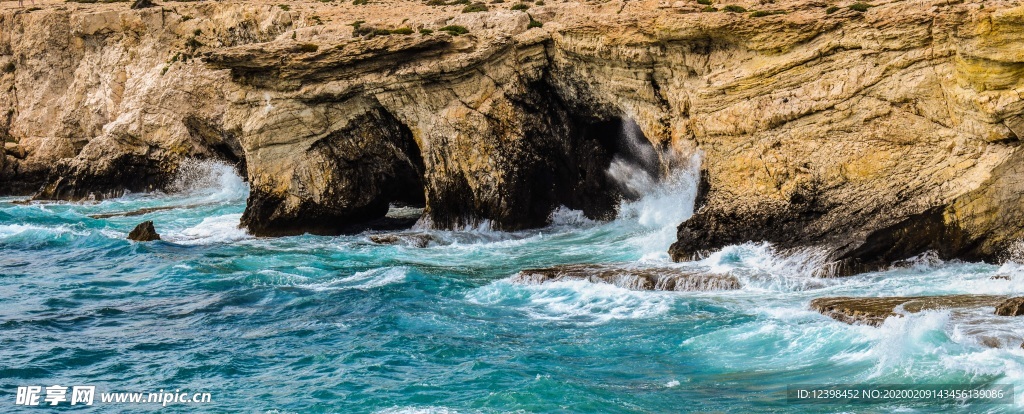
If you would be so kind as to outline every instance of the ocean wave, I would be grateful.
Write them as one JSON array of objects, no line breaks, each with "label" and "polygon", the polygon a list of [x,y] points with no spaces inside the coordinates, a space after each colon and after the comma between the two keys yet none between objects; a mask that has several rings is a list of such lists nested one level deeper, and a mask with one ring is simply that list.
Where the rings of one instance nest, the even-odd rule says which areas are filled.
[{"label": "ocean wave", "polygon": [[409,267],[386,267],[357,272],[352,275],[339,278],[324,282],[301,285],[300,286],[318,291],[341,290],[350,290],[354,289],[367,290],[404,282],[407,278],[408,274],[411,270]]},{"label": "ocean wave", "polygon": [[512,307],[521,310],[534,319],[555,320],[585,324],[603,324],[614,320],[650,318],[666,314],[671,308],[674,297],[662,292],[639,292],[622,288],[609,284],[597,284],[584,281],[560,281],[535,285],[513,284],[506,280],[501,280],[471,291],[467,296],[468,301],[479,305]]},{"label": "ocean wave", "polygon": [[228,214],[204,218],[199,224],[174,233],[169,233],[163,237],[167,241],[184,245],[204,245],[220,243],[229,243],[252,238],[244,229],[239,227],[241,213],[236,214]]},{"label": "ocean wave", "polygon": [[169,187],[171,194],[183,195],[193,198],[199,198],[214,201],[228,202],[232,201],[245,200],[249,192],[249,186],[238,174],[234,167],[220,160],[210,160],[186,159],[181,163],[177,172]]}]

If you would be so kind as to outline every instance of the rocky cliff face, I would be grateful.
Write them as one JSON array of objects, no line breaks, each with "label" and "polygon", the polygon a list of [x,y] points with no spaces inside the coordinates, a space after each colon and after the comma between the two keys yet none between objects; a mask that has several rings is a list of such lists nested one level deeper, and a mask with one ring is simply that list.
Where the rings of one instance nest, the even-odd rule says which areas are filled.
[{"label": "rocky cliff face", "polygon": [[[707,7],[688,0],[591,3],[559,2],[512,11],[513,3],[491,4],[489,12],[461,13],[462,7],[395,1],[362,5],[319,3],[170,3],[144,10],[129,10],[127,5],[46,5],[35,11],[5,9],[0,16],[0,109],[0,133],[7,142],[0,191],[35,194],[37,198],[77,199],[159,188],[185,157],[222,157],[240,165],[253,187],[243,222],[253,233],[267,235],[357,231],[380,221],[391,202],[425,206],[428,221],[442,228],[488,223],[498,229],[542,226],[553,209],[563,204],[597,218],[609,217],[628,191],[605,174],[617,157],[655,174],[671,169],[680,154],[701,151],[704,187],[697,215],[682,225],[670,253],[679,261],[732,243],[765,240],[784,248],[824,246],[843,272],[877,267],[930,249],[948,257],[994,260],[1021,236],[1019,137],[1024,133],[1024,48],[1024,8],[1005,2],[890,1],[861,12],[842,2],[780,1],[772,3],[734,2],[750,12],[701,11]],[[629,128],[640,130],[643,145],[627,142]]]}]

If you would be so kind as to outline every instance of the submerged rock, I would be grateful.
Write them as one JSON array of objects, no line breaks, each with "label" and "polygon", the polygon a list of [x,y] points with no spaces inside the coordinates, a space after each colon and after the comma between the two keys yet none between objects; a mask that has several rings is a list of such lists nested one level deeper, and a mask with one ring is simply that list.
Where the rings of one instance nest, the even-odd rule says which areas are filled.
[{"label": "submerged rock", "polygon": [[405,244],[413,247],[424,248],[428,246],[435,238],[428,234],[420,233],[418,234],[382,234],[369,236],[370,240],[375,243],[385,245],[392,245]]},{"label": "submerged rock", "polygon": [[997,305],[995,311],[995,315],[1008,316],[1019,316],[1024,315],[1024,297],[1013,297]]},{"label": "submerged rock", "polygon": [[895,311],[899,307],[906,312],[915,313],[923,310],[984,307],[997,305],[1005,300],[1006,296],[990,295],[950,295],[946,296],[886,297],[836,297],[818,298],[811,301],[810,308],[839,321],[851,324],[863,324],[873,326],[881,326],[887,317],[903,317]]},{"label": "submerged rock", "polygon": [[160,240],[160,236],[156,231],[152,221],[146,221],[141,223],[132,230],[127,237],[129,240],[140,241],[149,241]]},{"label": "submerged rock", "polygon": [[155,212],[177,209],[190,209],[208,205],[210,204],[192,204],[194,205],[178,206],[167,206],[143,208],[135,210],[123,212],[93,214],[89,215],[90,218],[99,219],[103,219],[115,217],[126,217],[143,215]]},{"label": "submerged rock", "polygon": [[736,277],[729,275],[697,272],[678,268],[641,268],[619,267],[608,265],[594,265],[579,264],[575,265],[564,265],[547,268],[523,270],[510,279],[511,283],[530,284],[539,284],[567,280],[585,280],[592,283],[608,283],[624,288],[635,290],[690,291],[710,291],[739,289],[741,285]]}]

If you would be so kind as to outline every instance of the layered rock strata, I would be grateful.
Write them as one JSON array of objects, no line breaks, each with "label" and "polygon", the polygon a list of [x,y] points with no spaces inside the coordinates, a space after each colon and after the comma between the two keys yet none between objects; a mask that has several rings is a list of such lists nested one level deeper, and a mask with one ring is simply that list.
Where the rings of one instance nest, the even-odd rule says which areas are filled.
[{"label": "layered rock strata", "polygon": [[735,290],[741,287],[739,280],[731,275],[708,273],[675,268],[642,268],[607,265],[563,265],[549,268],[523,270],[509,279],[512,283],[527,284],[540,284],[561,281],[583,280],[593,283],[605,283],[632,290],[686,291],[706,291]]},{"label": "layered rock strata", "polygon": [[841,2],[779,1],[772,3],[732,2],[760,13],[703,12],[696,2],[554,3],[518,12],[501,3],[482,13],[461,13],[461,7],[394,1],[364,5],[291,2],[287,8],[271,2],[168,3],[132,11],[127,4],[44,3],[40,10],[0,9],[0,137],[5,143],[0,165],[0,192],[49,199],[99,198],[165,187],[183,158],[223,158],[243,169],[252,189],[242,224],[257,235],[330,234],[379,227],[391,203],[424,206],[425,223],[442,229],[487,224],[500,230],[544,226],[552,210],[564,204],[597,219],[613,216],[619,199],[637,195],[605,173],[616,159],[658,177],[695,150],[702,154],[702,183],[696,216],[681,225],[671,255],[683,261],[733,243],[768,240],[781,249],[824,245],[843,273],[874,269],[931,249],[946,259],[997,260],[1022,236],[1020,137],[1024,132],[1024,28],[1024,8],[1007,1],[887,1],[859,13]]}]

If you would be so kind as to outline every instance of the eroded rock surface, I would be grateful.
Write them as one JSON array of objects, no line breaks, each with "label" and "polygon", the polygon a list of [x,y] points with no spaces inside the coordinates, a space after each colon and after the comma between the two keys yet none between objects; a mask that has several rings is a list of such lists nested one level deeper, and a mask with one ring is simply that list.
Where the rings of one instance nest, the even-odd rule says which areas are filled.
[{"label": "eroded rock surface", "polygon": [[994,307],[1006,300],[1006,296],[986,295],[950,295],[946,296],[888,297],[840,297],[818,298],[811,301],[810,308],[839,321],[851,324],[863,324],[873,326],[880,326],[888,317],[902,317],[901,313],[895,311],[899,308],[904,312],[915,313],[925,310],[988,307]]},{"label": "eroded rock surface", "polygon": [[741,287],[739,280],[733,276],[692,271],[678,268],[644,268],[622,267],[611,265],[565,265],[548,268],[523,270],[509,279],[512,283],[535,284],[569,280],[583,280],[593,283],[606,283],[633,290],[688,291],[702,291],[735,290]]},{"label": "eroded rock surface", "polygon": [[152,221],[145,221],[136,226],[128,235],[127,239],[135,241],[144,241],[142,242],[160,240],[160,236],[156,231]]},{"label": "eroded rock surface", "polygon": [[1019,316],[1024,315],[1024,297],[1013,297],[997,305],[995,311],[995,315],[1006,316]]},{"label": "eroded rock surface", "polygon": [[[5,143],[0,165],[0,193],[72,200],[163,188],[184,158],[223,158],[244,169],[253,189],[242,221],[254,235],[336,234],[368,228],[395,202],[425,207],[423,223],[447,229],[488,223],[492,228],[510,230],[545,225],[552,210],[563,204],[595,218],[611,218],[621,197],[637,196],[605,173],[614,159],[624,159],[657,177],[693,151],[701,151],[703,174],[698,213],[680,226],[671,257],[682,261],[736,242],[768,241],[783,249],[820,244],[845,273],[875,269],[931,249],[944,258],[995,260],[1024,233],[1021,136],[1024,132],[1024,8],[1010,1],[897,0],[878,4],[863,13],[848,9],[826,14],[827,3],[798,0],[733,2],[750,10],[786,13],[758,17],[750,13],[701,12],[697,4],[651,1],[567,2],[531,7],[529,13],[510,10],[513,2],[492,5],[489,12],[462,14],[458,6],[431,7],[421,2],[393,0],[362,5],[301,2],[178,3],[132,11],[127,4],[42,3],[41,10],[0,9],[0,138]],[[464,26],[466,35],[439,29]]]}]

